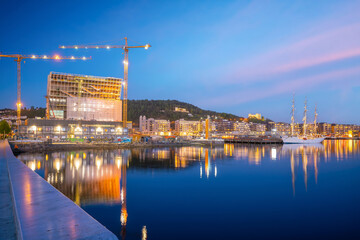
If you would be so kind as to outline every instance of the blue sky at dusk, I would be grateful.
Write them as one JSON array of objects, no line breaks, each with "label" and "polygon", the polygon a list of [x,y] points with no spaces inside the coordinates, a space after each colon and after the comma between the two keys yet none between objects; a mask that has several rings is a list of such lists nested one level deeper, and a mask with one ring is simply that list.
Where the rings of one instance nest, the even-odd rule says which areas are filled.
[{"label": "blue sky at dusk", "polygon": [[[22,65],[22,101],[25,106],[45,106],[45,99],[48,73],[52,71],[110,77],[123,77],[122,51],[118,49],[83,50],[59,49],[58,45],[93,44],[122,44],[122,38],[127,36],[131,45],[149,43],[153,46],[149,50],[131,49],[129,53],[129,99],[175,99],[191,103],[205,109],[232,113],[242,116],[258,112],[276,121],[290,121],[291,99],[294,91],[297,111],[296,121],[301,121],[304,100],[307,95],[311,120],[316,103],[318,107],[319,121],[360,124],[360,1],[343,0],[294,1],[98,1],[30,1],[2,0],[0,11],[0,52],[7,54],[58,54],[66,56],[92,56],[92,61],[59,61],[27,60]],[[0,108],[7,107],[15,108],[16,98],[16,64],[12,59],[0,58]]]}]

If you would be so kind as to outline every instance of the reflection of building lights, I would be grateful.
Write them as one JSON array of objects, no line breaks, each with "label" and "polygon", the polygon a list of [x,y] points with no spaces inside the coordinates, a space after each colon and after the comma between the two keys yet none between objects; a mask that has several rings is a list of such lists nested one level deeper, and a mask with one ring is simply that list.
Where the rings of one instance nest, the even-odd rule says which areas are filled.
[{"label": "reflection of building lights", "polygon": [[121,159],[117,159],[116,162],[117,168],[119,169],[121,165]]},{"label": "reflection of building lights", "polygon": [[200,178],[202,178],[202,166],[200,164]]},{"label": "reflection of building lights", "polygon": [[147,238],[147,230],[146,226],[143,226],[142,231],[142,240],[146,240]]},{"label": "reflection of building lights", "polygon": [[61,170],[60,169],[60,160],[56,159],[55,161],[54,159],[54,166],[57,171]]},{"label": "reflection of building lights", "polygon": [[78,158],[76,158],[74,162],[76,170],[77,169],[78,170],[81,165],[81,160]]},{"label": "reflection of building lights", "polygon": [[121,212],[121,216],[120,221],[121,219],[121,224],[122,226],[126,225],[127,221],[127,219],[128,215],[126,209],[122,209]]},{"label": "reflection of building lights", "polygon": [[272,160],[276,160],[277,154],[276,148],[272,148],[271,151],[271,158]]},{"label": "reflection of building lights", "polygon": [[36,165],[35,161],[34,161],[30,163],[30,169],[34,171],[36,170]]},{"label": "reflection of building lights", "polygon": [[217,177],[217,166],[215,166],[214,171],[214,176]]},{"label": "reflection of building lights", "polygon": [[102,163],[102,159],[101,159],[97,157],[96,158],[95,163],[98,169],[101,167]]}]

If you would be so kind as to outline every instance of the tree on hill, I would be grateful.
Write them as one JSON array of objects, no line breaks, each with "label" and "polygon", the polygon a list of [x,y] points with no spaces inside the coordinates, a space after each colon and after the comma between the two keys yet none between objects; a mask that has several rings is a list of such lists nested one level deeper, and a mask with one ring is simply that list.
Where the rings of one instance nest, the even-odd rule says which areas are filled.
[{"label": "tree on hill", "polygon": [[6,135],[10,133],[11,133],[11,128],[7,121],[3,120],[1,121],[0,122],[0,133],[1,135],[5,134]]}]

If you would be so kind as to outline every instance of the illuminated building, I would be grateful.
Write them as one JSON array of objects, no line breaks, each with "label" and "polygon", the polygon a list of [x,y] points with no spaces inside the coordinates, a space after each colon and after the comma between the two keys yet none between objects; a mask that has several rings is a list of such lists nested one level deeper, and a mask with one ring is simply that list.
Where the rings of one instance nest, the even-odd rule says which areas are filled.
[{"label": "illuminated building", "polygon": [[175,107],[175,111],[174,109],[175,112],[180,112],[189,113],[189,111],[187,109],[183,108]]},{"label": "illuminated building", "polygon": [[[279,135],[285,135],[290,136],[291,134],[291,125],[287,123],[278,122],[273,124],[273,128],[276,129],[276,133]],[[297,132],[294,129],[295,133]]]},{"label": "illuminated building", "polygon": [[214,119],[216,130],[219,133],[229,133],[234,131],[234,126],[235,122],[230,120],[224,119],[216,119],[215,121]]},{"label": "illuminated building", "polygon": [[250,133],[253,135],[265,135],[266,129],[266,125],[264,124],[254,123],[250,123]]},{"label": "illuminated building", "polygon": [[254,114],[250,114],[249,112],[248,117],[249,118],[254,118],[260,120],[262,119],[261,114],[258,113]]},{"label": "illuminated building", "polygon": [[170,121],[169,120],[165,120],[149,118],[147,120],[146,116],[140,116],[139,121],[139,131],[144,134],[157,135],[171,135]]},{"label": "illuminated building", "polygon": [[331,135],[332,131],[332,125],[328,123],[319,123],[319,130],[320,134],[325,135]]},{"label": "illuminated building", "polygon": [[332,135],[336,137],[349,137],[359,136],[360,126],[358,125],[339,124],[332,124]]},{"label": "illuminated building", "polygon": [[234,124],[234,132],[232,133],[239,135],[246,135],[250,134],[250,124],[246,122],[240,122],[236,121]]},{"label": "illuminated building", "polygon": [[199,121],[189,121],[187,120],[182,119],[175,121],[175,131],[177,135],[182,136],[196,136],[200,134],[202,130],[202,123]]},{"label": "illuminated building", "polygon": [[106,122],[92,121],[64,120],[33,119],[28,119],[25,123],[25,125],[21,125],[19,129],[19,134],[26,137],[33,138],[50,138],[56,140],[56,139],[77,138],[86,139],[95,138],[106,138],[110,137],[114,138],[120,136],[124,134],[121,122],[116,122],[110,121]]},{"label": "illuminated building", "polygon": [[118,78],[89,76],[85,75],[68,74],[51,72],[48,77],[47,94],[47,105],[46,114],[48,119],[63,119],[86,120],[109,121],[122,121],[122,102],[120,98],[122,79]]}]

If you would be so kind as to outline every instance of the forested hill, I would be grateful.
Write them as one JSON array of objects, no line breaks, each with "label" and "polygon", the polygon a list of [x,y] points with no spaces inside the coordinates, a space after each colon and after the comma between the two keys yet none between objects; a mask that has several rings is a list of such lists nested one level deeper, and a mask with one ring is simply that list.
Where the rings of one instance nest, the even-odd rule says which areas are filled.
[{"label": "forested hill", "polygon": [[[209,114],[211,117],[215,117],[227,119],[239,119],[240,117],[232,114],[224,113],[220,113],[213,111],[204,110],[191,104],[174,100],[128,100],[128,120],[133,122],[138,123],[140,115],[144,115],[148,118],[163,119],[174,121],[182,118],[188,120],[199,120],[202,116],[202,118],[206,118]],[[182,108],[186,109],[189,113],[183,112],[175,112],[175,107]]]}]

